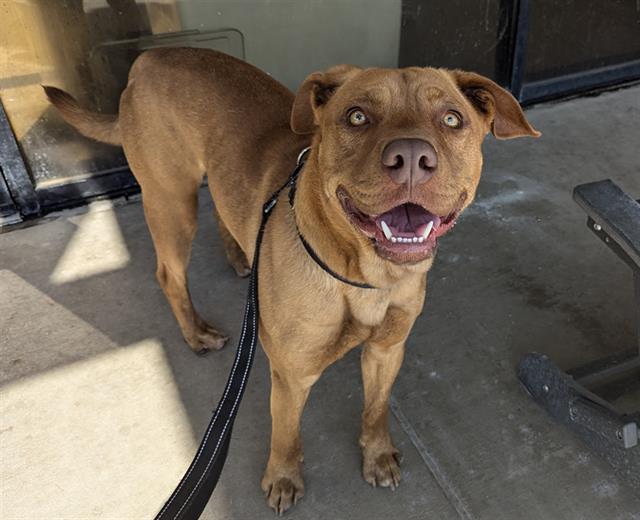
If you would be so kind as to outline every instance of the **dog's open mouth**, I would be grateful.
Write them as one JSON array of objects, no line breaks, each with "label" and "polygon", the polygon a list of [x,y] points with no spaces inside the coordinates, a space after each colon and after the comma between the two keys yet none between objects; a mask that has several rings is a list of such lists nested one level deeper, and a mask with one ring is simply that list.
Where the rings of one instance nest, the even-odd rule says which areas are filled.
[{"label": "dog's open mouth", "polygon": [[437,239],[443,235],[454,226],[458,211],[453,211],[444,217],[432,213],[418,204],[408,202],[398,205],[379,215],[369,215],[358,209],[343,189],[339,189],[337,195],[350,221],[365,235],[374,241],[378,254],[383,257],[400,263],[417,262],[432,255],[437,245]]}]

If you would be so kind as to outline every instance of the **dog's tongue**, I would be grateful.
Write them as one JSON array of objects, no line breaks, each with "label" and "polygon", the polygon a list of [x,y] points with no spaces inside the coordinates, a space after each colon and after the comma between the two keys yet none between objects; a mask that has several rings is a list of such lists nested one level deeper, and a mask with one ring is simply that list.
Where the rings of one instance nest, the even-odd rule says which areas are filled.
[{"label": "dog's tongue", "polygon": [[440,224],[441,220],[438,216],[430,213],[420,206],[408,203],[395,207],[389,211],[376,217],[376,224],[380,227],[383,220],[390,229],[394,236],[421,236],[428,226],[429,222],[433,222],[433,228],[437,228]]}]

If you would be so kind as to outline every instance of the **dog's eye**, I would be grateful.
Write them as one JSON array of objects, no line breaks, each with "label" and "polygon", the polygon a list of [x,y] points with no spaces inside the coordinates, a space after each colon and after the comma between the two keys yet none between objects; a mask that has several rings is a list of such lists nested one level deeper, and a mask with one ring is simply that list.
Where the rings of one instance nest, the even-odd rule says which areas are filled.
[{"label": "dog's eye", "polygon": [[365,113],[360,109],[355,108],[349,111],[348,115],[348,119],[349,123],[353,126],[361,126],[368,123],[368,119]]},{"label": "dog's eye", "polygon": [[451,111],[447,111],[442,120],[445,125],[451,128],[457,129],[462,126],[462,118],[457,112]]}]

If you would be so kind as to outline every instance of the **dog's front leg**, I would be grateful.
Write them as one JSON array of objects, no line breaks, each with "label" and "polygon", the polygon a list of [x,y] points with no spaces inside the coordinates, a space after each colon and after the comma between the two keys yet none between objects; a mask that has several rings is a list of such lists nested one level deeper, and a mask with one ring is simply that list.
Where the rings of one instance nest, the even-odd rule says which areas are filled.
[{"label": "dog's front leg", "polygon": [[262,481],[262,488],[265,493],[268,504],[276,513],[281,514],[292,506],[304,493],[304,485],[301,470],[301,464],[303,459],[302,446],[300,435],[300,420],[302,412],[311,388],[319,376],[301,376],[292,370],[286,371],[280,371],[271,367],[271,405],[272,427],[271,446],[269,460]]},{"label": "dog's front leg", "polygon": [[364,479],[373,486],[391,487],[395,488],[400,482],[400,454],[393,444],[389,432],[388,417],[389,399],[391,388],[401,366],[405,348],[404,340],[387,346],[382,342],[371,342],[363,346],[361,361],[364,391],[364,408],[362,418],[362,430],[360,438],[363,460],[362,470]]}]

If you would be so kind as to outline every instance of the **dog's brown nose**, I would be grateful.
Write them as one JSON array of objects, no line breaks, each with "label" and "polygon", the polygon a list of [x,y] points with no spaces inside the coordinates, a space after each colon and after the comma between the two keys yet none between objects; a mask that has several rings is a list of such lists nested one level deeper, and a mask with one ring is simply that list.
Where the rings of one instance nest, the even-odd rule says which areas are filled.
[{"label": "dog's brown nose", "polygon": [[423,183],[430,179],[435,172],[438,160],[436,151],[432,145],[426,141],[419,139],[398,139],[388,144],[384,149],[382,155],[382,161],[383,167],[393,181],[398,184],[407,184],[413,187]]}]

